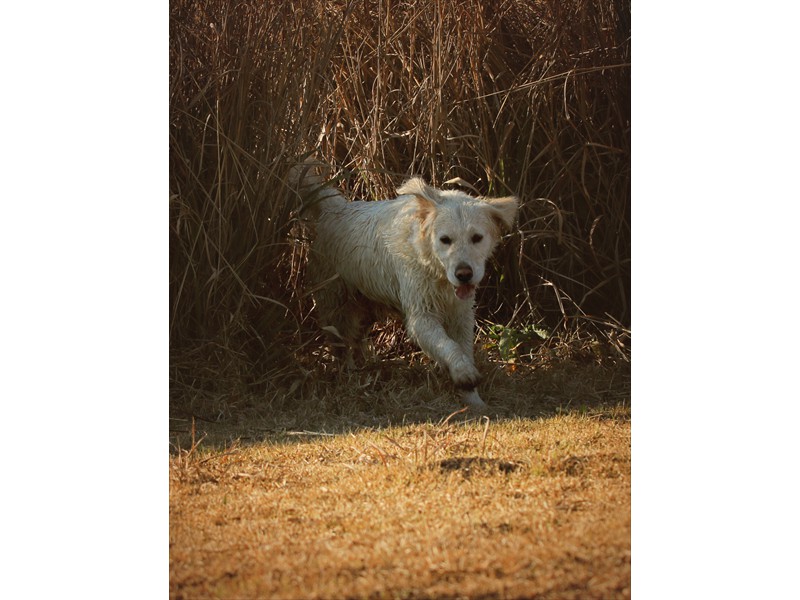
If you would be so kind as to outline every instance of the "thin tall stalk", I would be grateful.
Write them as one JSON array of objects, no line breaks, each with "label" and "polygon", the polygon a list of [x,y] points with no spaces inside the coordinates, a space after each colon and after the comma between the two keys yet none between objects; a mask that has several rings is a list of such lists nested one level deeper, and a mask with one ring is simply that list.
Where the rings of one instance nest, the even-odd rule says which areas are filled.
[{"label": "thin tall stalk", "polygon": [[630,312],[630,5],[628,0],[504,1],[472,0],[456,3],[439,0],[300,0],[294,2],[170,1],[170,337],[175,385],[246,385],[278,380],[313,338],[309,299],[302,290],[305,249],[294,220],[295,200],[285,181],[290,164],[312,152],[342,172],[341,185],[348,195],[364,198],[390,197],[404,177],[417,173],[437,185],[458,175],[487,195],[516,194],[523,200],[518,227],[496,256],[493,273],[478,297],[483,317],[502,323],[535,321],[568,327],[581,321],[629,324]]}]

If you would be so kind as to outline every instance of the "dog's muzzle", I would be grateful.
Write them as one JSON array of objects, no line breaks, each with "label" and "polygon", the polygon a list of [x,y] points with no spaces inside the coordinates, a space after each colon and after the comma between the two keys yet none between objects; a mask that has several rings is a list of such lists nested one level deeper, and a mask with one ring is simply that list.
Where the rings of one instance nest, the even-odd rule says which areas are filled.
[{"label": "dog's muzzle", "polygon": [[476,287],[471,283],[473,276],[473,269],[468,265],[461,264],[455,269],[455,277],[461,284],[455,287],[455,293],[458,298],[462,300],[467,300],[473,293]]}]

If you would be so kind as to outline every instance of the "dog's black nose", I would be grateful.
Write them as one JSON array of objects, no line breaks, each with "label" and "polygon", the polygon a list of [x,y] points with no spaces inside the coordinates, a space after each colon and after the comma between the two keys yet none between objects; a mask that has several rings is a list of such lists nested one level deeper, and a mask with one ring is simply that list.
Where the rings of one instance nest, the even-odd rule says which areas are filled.
[{"label": "dog's black nose", "polygon": [[456,268],[455,274],[456,278],[463,283],[467,283],[473,278],[473,273],[472,268],[466,265],[463,265]]}]

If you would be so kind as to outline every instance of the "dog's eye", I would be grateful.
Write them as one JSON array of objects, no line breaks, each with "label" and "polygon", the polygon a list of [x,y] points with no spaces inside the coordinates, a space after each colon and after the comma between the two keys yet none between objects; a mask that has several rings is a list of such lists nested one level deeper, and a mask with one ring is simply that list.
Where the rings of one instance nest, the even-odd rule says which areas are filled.
[{"label": "dog's eye", "polygon": [[480,242],[483,238],[483,235],[479,234],[474,234],[471,239],[472,243],[476,244]]},{"label": "dog's eye", "polygon": [[451,238],[448,236],[443,236],[440,238],[440,242],[445,245],[450,245],[452,242]]}]

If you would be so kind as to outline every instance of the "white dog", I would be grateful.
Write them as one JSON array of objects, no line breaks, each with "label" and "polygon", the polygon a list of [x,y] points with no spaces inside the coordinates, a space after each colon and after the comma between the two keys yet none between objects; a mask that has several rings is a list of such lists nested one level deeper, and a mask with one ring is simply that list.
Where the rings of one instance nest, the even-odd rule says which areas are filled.
[{"label": "white dog", "polygon": [[398,190],[399,197],[393,200],[348,202],[337,190],[326,186],[317,171],[319,165],[308,163],[293,170],[292,178],[304,199],[304,211],[315,225],[315,238],[312,244],[308,270],[319,286],[315,299],[323,324],[346,342],[348,364],[353,365],[352,349],[360,348],[368,327],[388,311],[402,316],[407,333],[427,355],[446,368],[464,403],[475,408],[487,407],[475,389],[481,377],[474,363],[473,353],[475,318],[474,313],[475,288],[484,278],[486,263],[503,233],[512,227],[519,203],[515,197],[493,198],[474,198],[462,192],[435,189],[418,178],[409,179]]}]

